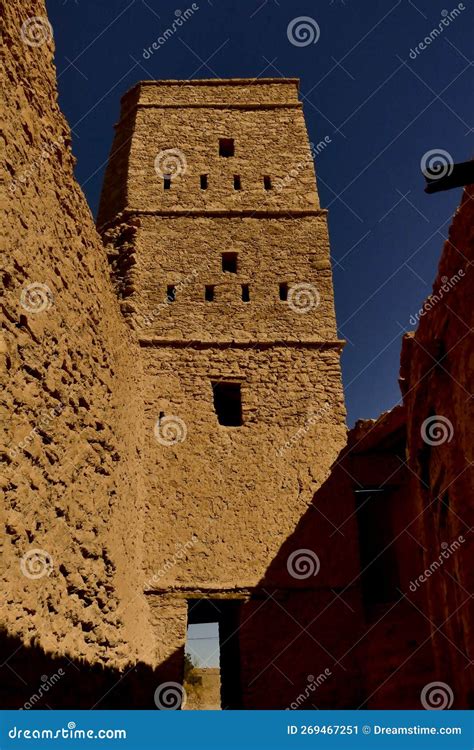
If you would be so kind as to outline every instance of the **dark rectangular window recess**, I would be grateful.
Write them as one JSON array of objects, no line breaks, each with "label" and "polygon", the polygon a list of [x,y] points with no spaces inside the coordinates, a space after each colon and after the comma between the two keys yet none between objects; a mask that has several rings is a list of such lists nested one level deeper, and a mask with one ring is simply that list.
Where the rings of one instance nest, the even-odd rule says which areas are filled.
[{"label": "dark rectangular window recess", "polygon": [[270,176],[266,175],[265,175],[263,179],[264,179],[264,189],[267,190],[271,190],[272,188],[272,184]]},{"label": "dark rectangular window recess", "polygon": [[241,383],[221,382],[213,382],[212,385],[215,411],[217,415],[219,424],[231,427],[243,425],[242,424]]},{"label": "dark rectangular window recess", "polygon": [[171,189],[171,175],[164,175],[163,180],[163,187],[166,191],[167,190]]},{"label": "dark rectangular window recess", "polygon": [[174,285],[168,285],[167,288],[167,298],[168,302],[175,302],[176,298],[176,286]]},{"label": "dark rectangular window recess", "polygon": [[214,285],[206,285],[205,288],[205,300],[209,302],[214,301],[214,292],[215,288]]},{"label": "dark rectangular window recess", "polygon": [[237,190],[241,190],[242,188],[241,179],[240,175],[234,175],[234,189]]},{"label": "dark rectangular window recess", "polygon": [[222,271],[230,273],[237,273],[237,260],[238,254],[235,252],[226,252],[222,254]]},{"label": "dark rectangular window recess", "polygon": [[202,174],[200,177],[200,188],[203,190],[207,190],[208,188],[208,175],[206,174]]},{"label": "dark rectangular window recess", "polygon": [[226,158],[234,156],[235,152],[234,139],[226,138],[220,138],[219,141],[219,155]]},{"label": "dark rectangular window recess", "polygon": [[247,284],[243,284],[242,287],[242,301],[245,302],[250,302],[250,298],[249,285]]},{"label": "dark rectangular window recess", "polygon": [[288,284],[286,283],[280,283],[279,288],[279,297],[281,301],[287,301],[288,295]]}]

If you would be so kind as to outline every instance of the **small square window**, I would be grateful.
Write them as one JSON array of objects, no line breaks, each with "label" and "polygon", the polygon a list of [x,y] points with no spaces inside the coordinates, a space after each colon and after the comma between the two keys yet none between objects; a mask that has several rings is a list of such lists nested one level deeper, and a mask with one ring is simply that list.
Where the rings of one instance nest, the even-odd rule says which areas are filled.
[{"label": "small square window", "polygon": [[232,273],[237,273],[237,260],[238,254],[235,252],[226,252],[222,254],[222,271]]},{"label": "small square window", "polygon": [[234,156],[235,153],[234,140],[235,139],[223,138],[219,140],[219,155],[226,158]]},{"label": "small square window", "polygon": [[237,190],[241,190],[242,186],[241,185],[241,179],[240,175],[234,175],[234,189]]},{"label": "small square window", "polygon": [[206,174],[202,174],[200,177],[200,187],[202,190],[206,190],[208,187],[208,175]]},{"label": "small square window", "polygon": [[287,301],[288,295],[288,285],[285,281],[285,283],[280,283],[279,288],[279,297],[281,301]]},{"label": "small square window", "polygon": [[266,175],[265,177],[264,175],[264,189],[267,190],[271,190],[272,188],[272,184],[270,176]]},{"label": "small square window", "polygon": [[171,302],[175,302],[176,298],[176,286],[174,285],[168,285],[167,288],[167,301],[171,303]]},{"label": "small square window", "polygon": [[226,426],[242,426],[241,383],[217,382],[212,382],[214,404],[219,424]]},{"label": "small square window", "polygon": [[245,302],[250,302],[250,298],[249,285],[247,284],[243,284],[241,290],[242,288],[242,301]]},{"label": "small square window", "polygon": [[171,175],[164,175],[163,178],[163,187],[166,191],[167,190],[171,189]]},{"label": "small square window", "polygon": [[214,300],[214,292],[215,288],[214,285],[206,285],[205,288],[205,300],[209,302]]}]

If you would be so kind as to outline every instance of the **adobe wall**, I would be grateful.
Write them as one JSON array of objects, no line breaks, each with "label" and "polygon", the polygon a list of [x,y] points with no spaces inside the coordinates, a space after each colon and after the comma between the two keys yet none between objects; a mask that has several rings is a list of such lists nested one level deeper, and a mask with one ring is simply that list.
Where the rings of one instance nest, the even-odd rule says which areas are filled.
[{"label": "adobe wall", "polygon": [[[2,535],[1,600],[1,624],[14,640],[19,677],[29,659],[21,659],[21,646],[33,639],[43,652],[120,668],[140,658],[151,660],[147,609],[142,595],[143,501],[139,468],[141,409],[139,350],[122,318],[109,276],[106,256],[83,195],[74,179],[69,127],[58,107],[53,51],[44,3],[34,0],[25,9],[20,3],[2,2],[7,53],[2,85],[6,99],[4,177],[7,197],[6,241],[8,254],[3,275],[5,291],[1,359],[5,389],[2,393],[2,486],[5,496],[2,513],[7,535]],[[10,705],[17,678],[10,671],[2,682],[10,693],[1,705]],[[41,17],[35,29],[27,19]],[[2,662],[12,654],[2,651]],[[33,674],[30,685],[38,683]]]},{"label": "adobe wall", "polygon": [[[363,615],[358,634],[353,640],[360,681],[360,705],[378,709],[415,709],[425,705],[422,701],[423,692],[432,682],[445,683],[427,705],[434,705],[437,699],[457,709],[474,707],[472,610],[473,450],[472,418],[473,368],[473,271],[474,233],[473,187],[468,187],[454,217],[440,262],[432,293],[423,306],[418,329],[404,338],[401,360],[401,384],[403,404],[373,420],[361,421],[348,434],[347,446],[342,451],[327,482],[343,509],[353,504],[353,513],[339,526],[357,540],[356,561],[352,560]],[[299,531],[304,537],[313,534],[313,549],[318,542],[318,519],[308,515],[300,520]],[[317,593],[307,593],[303,604],[287,604],[292,617],[318,606]],[[336,698],[344,694],[345,682],[337,672],[320,687],[336,689]],[[309,646],[300,661],[296,650],[291,673],[304,672]],[[305,691],[307,702],[322,695]],[[317,508],[323,487],[312,499]],[[347,527],[353,519],[357,519],[356,527]]]},{"label": "adobe wall", "polygon": [[473,554],[474,498],[474,414],[473,410],[474,376],[473,341],[474,310],[473,306],[474,214],[474,186],[469,186],[455,215],[442,254],[431,297],[425,303],[417,331],[407,336],[403,344],[401,366],[401,384],[407,416],[407,445],[408,465],[412,473],[410,492],[414,509],[419,513],[419,534],[425,549],[421,574],[449,547],[460,539],[459,546],[433,575],[428,576],[423,584],[428,600],[427,613],[433,628],[440,628],[435,644],[436,666],[439,677],[453,688],[457,707],[474,705],[474,680],[472,664],[474,657],[474,602],[471,595],[474,587]]},{"label": "adobe wall", "polygon": [[[326,212],[319,207],[312,156],[295,80],[144,82],[125,95],[105,179],[98,222],[106,243],[124,314],[141,342],[143,361],[145,413],[144,471],[146,487],[146,588],[157,639],[170,667],[169,678],[180,681],[180,666],[186,634],[187,598],[238,598],[241,602],[239,633],[244,707],[287,707],[293,694],[278,678],[256,680],[267,658],[273,659],[289,620],[271,599],[261,609],[267,587],[297,605],[311,632],[314,603],[305,608],[298,581],[288,570],[288,557],[302,545],[294,534],[317,489],[323,485],[346,439],[345,415],[339,359],[343,343],[337,339]],[[321,574],[307,583],[324,609],[331,586],[343,586],[356,577],[356,546],[347,544],[348,564],[335,563],[323,538],[318,549],[325,559]],[[242,387],[242,426],[230,428],[219,423],[214,404],[212,383],[237,381]],[[323,503],[326,514],[350,515],[354,504],[351,496],[335,503],[329,493]],[[294,302],[280,298],[281,283],[306,286],[301,297]],[[313,631],[334,647],[336,631],[325,617]],[[357,627],[358,613],[336,629],[341,646]],[[221,255],[228,250],[238,254],[236,272],[223,271]],[[235,150],[231,158],[219,155],[219,138],[233,138]],[[350,705],[353,683],[339,697],[339,705]],[[286,670],[296,661],[292,649],[283,658]],[[205,285],[214,286],[214,300],[205,301]],[[250,301],[241,300],[242,284],[249,286]],[[171,188],[166,190],[162,173],[171,172]],[[169,285],[176,286],[175,302],[167,298]],[[233,177],[240,174],[242,190],[234,190]],[[172,168],[162,154],[173,150]],[[200,175],[208,177],[207,189],[201,189]],[[264,175],[271,178],[271,190],[265,190]],[[248,616],[255,605],[260,614]]]},{"label": "adobe wall", "polygon": [[[123,233],[118,234],[119,254],[123,258],[113,263],[125,279],[119,283],[122,291],[122,309],[142,339],[218,341],[278,340],[290,337],[294,340],[337,342],[326,212],[308,216],[274,214],[271,218],[215,216],[207,211],[198,216],[179,215],[161,216],[147,214],[134,218],[132,241]],[[279,285],[282,281],[290,286],[306,280],[314,281],[316,291],[310,290],[306,298],[301,298],[302,314],[279,299]],[[238,274],[221,273],[221,253],[228,249],[239,254]],[[176,285],[176,300],[172,304],[167,301],[167,285]],[[214,285],[214,298],[212,304],[205,301],[205,285]],[[242,301],[242,284],[248,284],[250,299],[248,303]],[[314,309],[304,310],[304,304],[312,305]],[[127,244],[125,262],[123,244]]]},{"label": "adobe wall", "polygon": [[[256,79],[252,81],[217,81],[163,82],[146,82],[138,84],[122,98],[121,118],[118,124],[105,179],[97,225],[102,228],[124,211],[139,212],[147,210],[172,211],[248,211],[252,213],[283,209],[311,210],[320,208],[314,181],[314,164],[309,145],[296,79]],[[236,143],[235,156],[230,159],[220,158],[217,149],[218,139],[234,137]],[[156,168],[163,173],[178,170],[170,191],[162,191],[162,177],[157,174]],[[200,174],[208,174],[208,190],[200,191],[199,186]],[[233,174],[241,175],[242,190],[233,190]],[[266,192],[263,183],[263,175],[271,176],[273,189]],[[170,149],[180,151],[175,157],[168,158],[161,153]]]},{"label": "adobe wall", "polygon": [[[312,503],[357,546],[345,561],[340,558],[342,546],[338,547],[337,566],[355,572],[352,606],[360,609],[360,621],[354,613],[337,619],[336,608],[330,620],[342,641],[348,619],[353,628],[342,663],[352,653],[360,694],[349,691],[350,705],[378,709],[414,709],[442,704],[457,709],[474,707],[472,570],[473,492],[473,316],[474,189],[468,186],[450,228],[431,295],[423,306],[418,329],[404,338],[401,360],[401,384],[403,404],[373,420],[360,421],[348,434],[347,445],[340,454],[325,485],[315,495]],[[297,707],[341,706],[347,693],[347,676],[338,668],[339,640],[332,644],[319,621],[320,591],[303,591],[299,602],[292,594],[267,621],[284,631],[284,618],[306,624],[304,635],[295,628],[295,642],[288,647],[282,640],[280,651],[270,638],[263,649],[255,638],[255,651],[262,659],[258,679],[253,681],[252,699],[257,706],[265,688],[265,675],[272,671],[271,690],[265,695],[269,707],[289,690],[281,676],[286,654],[288,673],[299,688]],[[324,543],[320,536],[321,519],[315,514],[304,515],[295,532],[299,546],[319,551],[323,573]],[[303,682],[310,656],[317,653],[306,632],[322,640],[328,651],[311,671],[321,673],[326,660],[332,673],[317,686]],[[319,505],[329,486],[343,514],[353,508],[338,524],[333,521],[332,508]],[[270,571],[285,555],[291,536],[271,565]],[[340,607],[338,595],[327,599],[331,607]],[[336,590],[346,598],[351,591],[344,586]],[[429,690],[432,683],[442,683],[438,693]],[[334,530],[326,529],[326,539],[334,538]],[[281,692],[273,693],[274,684]]]},{"label": "adobe wall", "polygon": [[[123,309],[142,346],[144,371],[147,516],[145,544],[148,550],[147,577],[153,578],[173,555],[176,547],[197,538],[182,560],[157,578],[160,591],[172,586],[216,589],[255,586],[310,501],[315,489],[323,482],[345,439],[344,410],[339,360],[342,342],[337,341],[326,212],[320,210],[304,118],[294,79],[250,81],[145,82],[138,85],[122,98],[122,112],[105,178],[99,218],[121,296]],[[241,382],[243,425],[233,429],[219,425],[213,403],[212,382],[224,380]],[[170,148],[178,156],[170,190],[166,190],[157,163]],[[280,299],[279,284],[310,286],[294,304]],[[176,439],[168,446],[156,425],[160,414],[176,428]],[[222,272],[221,255],[226,251],[239,253],[236,273]],[[235,155],[227,159],[218,153],[221,137],[234,139]],[[313,436],[287,451],[286,446],[302,425]],[[214,285],[214,301],[205,301],[205,285]],[[233,190],[233,174],[242,176],[242,190]],[[241,300],[242,284],[249,285],[250,302]],[[176,286],[176,301],[167,300],[167,286]],[[198,177],[208,174],[208,188],[202,191]],[[272,190],[264,190],[263,175],[271,176]],[[127,186],[126,195],[115,190],[117,182]],[[293,164],[297,172],[286,181]]]},{"label": "adobe wall", "polygon": [[[10,635],[1,639],[2,661],[14,654],[24,695],[59,663],[79,671],[84,661],[95,664],[88,673],[66,681],[49,701],[53,707],[77,706],[89,694],[91,705],[107,694],[101,707],[153,707],[154,685],[166,679],[181,680],[189,595],[238,597],[242,600],[240,646],[244,706],[250,708],[356,707],[419,708],[420,689],[433,679],[452,687],[455,708],[473,706],[472,319],[473,188],[468,189],[453,222],[430,303],[416,332],[404,340],[401,377],[404,409],[353,430],[346,443],[325,214],[319,207],[296,81],[169,83],[143,82],[126,95],[104,189],[100,220],[112,264],[119,300],[110,283],[105,252],[73,173],[70,132],[57,106],[52,41],[35,46],[21,41],[26,13],[11,2],[3,7],[9,52],[5,75],[9,262],[4,271],[2,486],[6,534],[3,542],[1,623]],[[390,600],[364,612],[355,488],[387,485],[382,517],[389,518],[399,602],[392,610]],[[210,379],[232,377],[243,384],[244,425],[235,432],[216,423]],[[186,172],[164,193],[153,163],[157,152],[173,145],[172,137],[179,125],[185,145]],[[307,281],[308,273],[320,293],[318,304],[308,313],[294,315],[276,298],[278,281]],[[246,260],[238,277],[223,280],[217,266],[221,250],[237,248]],[[177,416],[185,426],[182,440],[156,440],[157,415]],[[215,145],[242,115],[233,164],[218,160]],[[288,567],[293,553],[312,550],[318,557],[317,572],[298,579]],[[451,543],[463,537],[454,553],[413,592],[411,585]],[[150,668],[135,674],[135,682],[120,682],[128,663],[161,664],[160,681]],[[2,706],[19,707],[14,679],[7,670]],[[216,284],[216,307],[209,309],[201,297],[204,284]],[[163,300],[167,283],[181,284],[175,304]],[[250,307],[237,298],[240,283],[250,283]],[[40,0],[29,3],[28,16],[46,16]],[[274,187],[267,195],[262,188],[262,175],[271,173]],[[205,197],[199,190],[199,174],[210,174]],[[233,173],[241,174],[243,191],[231,189]],[[216,123],[203,139],[203,124]]]},{"label": "adobe wall", "polygon": [[[159,587],[176,586],[217,589],[256,585],[281,545],[294,528],[311,499],[315,488],[326,479],[328,458],[334,456],[345,435],[342,406],[333,375],[338,368],[338,353],[288,346],[264,348],[253,345],[242,349],[186,346],[182,348],[148,347],[144,350],[144,367],[147,374],[145,447],[147,464],[148,514],[144,544],[148,550],[147,575],[152,576],[175,552],[178,544],[185,548],[184,558],[159,578]],[[211,380],[224,377],[242,380],[243,426],[230,429],[218,424],[213,403]],[[160,411],[173,418],[181,442],[168,446],[156,440],[155,425]],[[299,439],[291,451],[286,446],[313,414],[315,422],[308,425],[306,440]]]}]

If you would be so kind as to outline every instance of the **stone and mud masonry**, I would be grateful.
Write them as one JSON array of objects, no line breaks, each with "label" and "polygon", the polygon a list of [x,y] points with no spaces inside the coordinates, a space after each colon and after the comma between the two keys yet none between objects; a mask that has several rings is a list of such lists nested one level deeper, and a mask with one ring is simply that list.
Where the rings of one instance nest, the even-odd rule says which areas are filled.
[{"label": "stone and mud masonry", "polygon": [[[344,341],[338,338],[326,210],[320,206],[313,157],[296,78],[141,81],[124,94],[106,171],[96,224],[75,178],[70,129],[58,106],[53,40],[42,0],[2,2],[7,53],[2,78],[4,102],[2,175],[5,237],[0,355],[2,378],[2,559],[0,571],[0,704],[2,708],[306,709],[311,708],[474,708],[474,568],[472,564],[474,516],[474,274],[474,185],[466,185],[442,252],[433,290],[401,347],[400,402],[393,410],[347,431],[340,361]],[[191,629],[211,625],[219,632],[208,664],[193,664],[188,652]]]}]

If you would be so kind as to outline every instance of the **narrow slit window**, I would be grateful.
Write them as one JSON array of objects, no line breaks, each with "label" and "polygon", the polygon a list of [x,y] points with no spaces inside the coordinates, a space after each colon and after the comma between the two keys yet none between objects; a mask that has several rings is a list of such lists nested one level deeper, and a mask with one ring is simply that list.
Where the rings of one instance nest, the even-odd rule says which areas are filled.
[{"label": "narrow slit window", "polygon": [[237,190],[241,190],[242,188],[241,179],[240,175],[234,175],[234,189]]},{"label": "narrow slit window", "polygon": [[279,288],[279,297],[281,301],[287,301],[288,295],[288,285],[285,281],[285,283],[280,283]]},{"label": "narrow slit window", "polygon": [[247,284],[243,284],[242,287],[242,301],[245,302],[250,302],[250,298],[249,285]]},{"label": "narrow slit window", "polygon": [[215,289],[214,285],[206,285],[205,288],[205,300],[208,302],[214,301],[214,293]]},{"label": "narrow slit window", "polygon": [[163,180],[163,187],[166,191],[167,190],[171,189],[171,175],[164,175]]},{"label": "narrow slit window", "polygon": [[271,190],[272,188],[272,182],[270,176],[266,175],[264,177],[264,189],[267,190]]},{"label": "narrow slit window", "polygon": [[230,273],[237,273],[237,260],[238,254],[234,252],[226,252],[222,254],[222,271]]},{"label": "narrow slit window", "polygon": [[219,139],[219,155],[224,158],[233,157],[235,153],[234,139],[227,138]]},{"label": "narrow slit window", "polygon": [[175,302],[176,298],[176,286],[174,285],[168,285],[167,288],[167,301],[171,303],[171,302]]},{"label": "narrow slit window", "polygon": [[208,188],[208,175],[206,174],[202,174],[200,177],[200,188],[203,190],[207,190]]},{"label": "narrow slit window", "polygon": [[214,405],[219,424],[226,426],[242,426],[241,383],[217,382],[212,382]]}]

